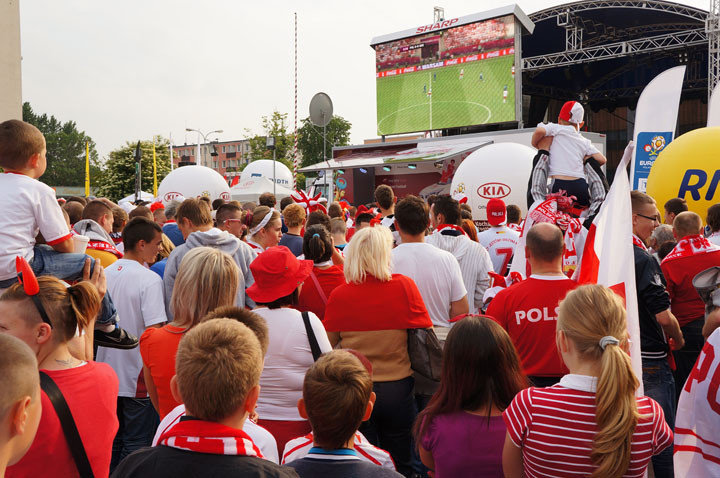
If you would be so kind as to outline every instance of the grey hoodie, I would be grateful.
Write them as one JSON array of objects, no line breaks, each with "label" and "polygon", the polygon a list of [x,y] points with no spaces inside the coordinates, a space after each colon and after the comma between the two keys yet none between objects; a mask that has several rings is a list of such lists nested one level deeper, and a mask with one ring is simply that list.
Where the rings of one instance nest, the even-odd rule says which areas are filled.
[{"label": "grey hoodie", "polygon": [[248,245],[227,232],[213,228],[207,231],[198,231],[191,233],[183,244],[175,248],[170,255],[167,262],[163,279],[166,310],[169,320],[173,317],[170,307],[173,288],[180,264],[185,255],[193,248],[204,246],[215,248],[230,255],[234,259],[240,270],[237,298],[236,304],[239,308],[247,305],[252,308],[254,304],[245,294],[245,289],[255,283],[248,265],[256,258],[256,252]]},{"label": "grey hoodie", "polygon": [[92,219],[83,219],[75,224],[73,228],[78,234],[88,237],[90,241],[102,241],[114,246],[114,242],[108,232],[103,229],[101,225]]}]

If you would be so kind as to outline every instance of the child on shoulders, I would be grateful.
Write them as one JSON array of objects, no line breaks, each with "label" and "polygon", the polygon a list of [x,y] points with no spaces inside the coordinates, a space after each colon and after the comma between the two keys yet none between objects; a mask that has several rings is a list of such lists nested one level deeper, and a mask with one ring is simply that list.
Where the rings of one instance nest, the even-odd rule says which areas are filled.
[{"label": "child on shoulders", "polygon": [[547,151],[549,156],[548,175],[552,180],[551,192],[555,193],[561,190],[566,191],[568,196],[575,196],[578,205],[586,207],[590,206],[590,196],[584,170],[584,161],[595,161],[598,167],[606,163],[606,157],[594,147],[589,139],[583,137],[579,132],[583,126],[584,109],[580,103],[573,101],[568,101],[563,106],[558,117],[558,123],[538,124],[531,141],[533,147]]}]

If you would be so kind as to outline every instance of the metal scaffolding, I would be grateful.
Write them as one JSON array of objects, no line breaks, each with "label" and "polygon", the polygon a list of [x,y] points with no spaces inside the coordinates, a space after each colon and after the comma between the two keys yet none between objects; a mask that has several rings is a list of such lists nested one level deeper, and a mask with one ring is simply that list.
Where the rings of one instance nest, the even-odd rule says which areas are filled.
[{"label": "metal scaffolding", "polygon": [[720,81],[720,0],[711,0],[710,8],[708,17],[706,21],[706,31],[708,38],[709,47],[708,54],[708,99],[714,88]]},{"label": "metal scaffolding", "polygon": [[678,32],[626,41],[606,44],[593,47],[583,48],[545,55],[523,58],[523,68],[524,72],[553,68],[592,61],[602,60],[656,51],[666,51],[671,49],[682,48],[707,43],[708,35],[704,28]]}]

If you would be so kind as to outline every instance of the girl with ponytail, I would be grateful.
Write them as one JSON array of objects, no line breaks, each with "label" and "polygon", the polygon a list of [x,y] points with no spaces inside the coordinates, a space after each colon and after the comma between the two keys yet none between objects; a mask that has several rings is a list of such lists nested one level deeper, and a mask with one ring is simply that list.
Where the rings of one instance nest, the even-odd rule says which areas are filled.
[{"label": "girl with ponytail", "polygon": [[303,240],[303,249],[304,259],[314,261],[314,266],[309,277],[305,281],[300,291],[297,309],[301,311],[308,311],[313,313],[323,320],[327,301],[332,291],[337,287],[345,283],[344,273],[342,264],[343,260],[338,250],[334,247],[331,235],[324,225],[316,224],[307,228]]},{"label": "girl with ponytail", "polygon": [[651,457],[672,444],[673,434],[666,422],[661,407],[651,398],[635,395],[639,383],[632,369],[628,349],[626,314],[622,299],[609,289],[599,285],[584,285],[570,292],[560,304],[556,338],[557,346],[570,373],[562,378],[559,384],[546,388],[529,388],[519,393],[503,415],[507,426],[507,434],[503,454],[503,469],[506,477],[537,477],[542,476],[565,477],[643,477]]},{"label": "girl with ponytail", "polygon": [[[96,477],[108,476],[114,437],[118,429],[116,406],[118,391],[118,379],[111,367],[106,364],[82,360],[71,354],[69,344],[80,331],[92,331],[95,319],[101,308],[101,297],[93,283],[84,281],[70,287],[53,276],[37,277],[37,288],[33,290],[21,283],[13,284],[0,298],[0,332],[10,334],[24,341],[36,355],[41,373],[45,374],[56,384],[68,405],[93,471]],[[42,395],[42,415],[37,434],[27,454],[16,464],[7,469],[5,477],[45,476],[49,472],[54,476],[77,476],[78,472],[53,405],[43,390]],[[33,278],[22,283],[30,283]]]}]

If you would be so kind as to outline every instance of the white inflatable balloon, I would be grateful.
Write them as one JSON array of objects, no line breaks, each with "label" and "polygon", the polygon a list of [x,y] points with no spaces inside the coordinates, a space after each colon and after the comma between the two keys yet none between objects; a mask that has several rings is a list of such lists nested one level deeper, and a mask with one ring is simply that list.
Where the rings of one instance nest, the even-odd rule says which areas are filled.
[{"label": "white inflatable balloon", "polygon": [[218,173],[212,169],[204,166],[196,165],[190,165],[177,168],[170,172],[162,181],[158,189],[158,195],[166,206],[173,199],[190,198],[197,198],[206,196],[213,200],[220,198],[226,200],[230,200],[230,188],[224,178]]},{"label": "white inflatable balloon", "polygon": [[[242,172],[240,182],[246,181],[248,179],[256,177],[265,177],[273,181],[273,160],[257,160],[249,163]],[[275,161],[275,179],[277,184],[292,189],[293,183],[293,175],[289,168],[279,161]]]},{"label": "white inflatable balloon", "polygon": [[496,198],[502,199],[506,205],[514,204],[520,207],[524,218],[527,212],[527,203],[526,196],[528,179],[531,173],[532,162],[537,150],[525,145],[514,143],[495,143],[481,148],[469,155],[459,166],[452,181],[450,195],[455,196],[459,194],[468,197],[468,204],[472,207],[473,217],[475,221],[487,226],[486,204],[489,199]]}]

